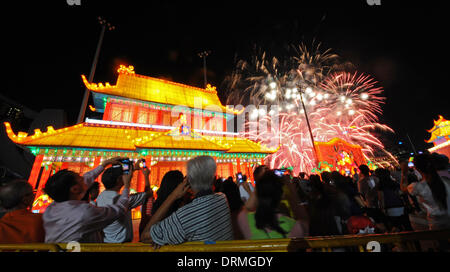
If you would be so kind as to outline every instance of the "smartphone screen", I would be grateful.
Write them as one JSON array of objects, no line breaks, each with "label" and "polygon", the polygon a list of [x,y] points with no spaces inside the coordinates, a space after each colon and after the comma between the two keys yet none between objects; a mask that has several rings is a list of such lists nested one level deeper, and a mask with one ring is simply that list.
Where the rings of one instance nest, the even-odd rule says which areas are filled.
[{"label": "smartphone screen", "polygon": [[121,161],[122,163],[122,167],[124,174],[128,174],[130,170],[130,161],[129,159],[125,159]]},{"label": "smartphone screen", "polygon": [[274,172],[277,176],[282,177],[284,175],[285,171],[286,170],[275,169]]},{"label": "smartphone screen", "polygon": [[241,173],[238,173],[237,175],[237,179],[238,183],[242,183],[243,182],[243,178]]},{"label": "smartphone screen", "polygon": [[408,167],[412,168],[413,166],[414,168],[414,163],[412,162],[408,162]]}]

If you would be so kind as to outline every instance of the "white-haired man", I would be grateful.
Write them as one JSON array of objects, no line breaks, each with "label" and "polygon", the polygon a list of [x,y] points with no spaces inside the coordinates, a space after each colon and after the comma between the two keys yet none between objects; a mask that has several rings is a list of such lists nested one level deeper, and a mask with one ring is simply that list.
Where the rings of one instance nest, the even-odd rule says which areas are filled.
[{"label": "white-haired man", "polygon": [[[180,244],[189,241],[209,241],[232,240],[233,236],[229,206],[225,195],[221,193],[213,193],[212,186],[215,179],[216,171],[217,166],[213,158],[208,156],[200,156],[187,161],[187,176],[181,184],[173,191],[162,205],[152,217],[150,221],[145,228],[141,236],[141,242],[152,242],[156,245],[175,244]],[[183,197],[190,187],[194,193],[196,197],[189,203],[179,209],[163,220],[168,208],[172,206],[173,202],[182,197]]]}]

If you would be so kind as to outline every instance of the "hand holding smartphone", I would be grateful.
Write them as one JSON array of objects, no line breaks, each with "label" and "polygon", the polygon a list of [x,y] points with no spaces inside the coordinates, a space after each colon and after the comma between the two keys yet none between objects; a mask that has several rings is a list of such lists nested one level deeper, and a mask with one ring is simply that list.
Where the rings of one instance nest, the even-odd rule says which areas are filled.
[{"label": "hand holding smartphone", "polygon": [[129,171],[130,173],[132,167],[132,163],[130,159],[128,158],[124,159],[123,159],[120,161],[122,165],[122,169],[124,174],[129,174]]},{"label": "hand holding smartphone", "polygon": [[236,174],[236,179],[238,184],[245,182],[243,181],[243,177],[241,172],[240,172]]},{"label": "hand holding smartphone", "polygon": [[278,177],[282,177],[286,171],[285,169],[275,169],[274,171],[275,175],[280,176]]}]

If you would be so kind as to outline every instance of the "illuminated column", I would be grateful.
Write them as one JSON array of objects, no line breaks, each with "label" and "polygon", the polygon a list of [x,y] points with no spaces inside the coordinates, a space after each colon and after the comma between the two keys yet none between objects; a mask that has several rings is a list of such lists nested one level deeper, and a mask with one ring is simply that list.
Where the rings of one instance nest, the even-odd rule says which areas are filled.
[{"label": "illuminated column", "polygon": [[151,166],[152,160],[152,156],[150,155],[148,155],[145,157],[146,163],[147,168],[150,170],[150,177],[149,175],[150,182],[150,186],[153,186],[154,184],[153,179],[152,181],[152,176],[151,172],[152,172]]},{"label": "illuminated column", "polygon": [[144,183],[145,183],[144,176],[141,169],[140,171],[139,169],[137,177],[137,189],[136,187],[137,192],[143,192],[144,190],[144,186],[145,188]]},{"label": "illuminated column", "polygon": [[222,131],[226,132],[227,130],[227,122],[226,117],[223,117],[223,124]]},{"label": "illuminated column", "polygon": [[232,162],[230,162],[228,163],[229,169],[229,175],[227,176],[233,176],[234,175],[233,170],[233,166]]},{"label": "illuminated column", "polygon": [[[96,168],[97,167],[101,164],[101,158],[103,157],[99,156],[96,156],[94,160],[94,164],[92,169]],[[100,174],[95,181],[96,181],[99,182],[99,188],[99,192],[101,192],[105,189],[102,182],[100,182],[98,181],[101,181],[101,178],[102,174]]]},{"label": "illuminated column", "polygon": [[41,166],[43,159],[44,156],[42,155],[37,155],[34,162],[31,173],[30,174],[28,182],[32,185],[33,189],[35,188],[39,174],[41,167]]},{"label": "illuminated column", "polygon": [[264,158],[261,158],[261,165],[264,165],[265,163],[265,162]]},{"label": "illuminated column", "polygon": [[139,109],[138,105],[134,105],[132,108],[132,122],[135,123],[139,123],[137,122],[138,120],[138,109]]},{"label": "illuminated column", "polygon": [[249,175],[249,180],[254,181],[253,172],[253,171],[252,167],[247,168],[249,169],[249,174],[248,177]]},{"label": "illuminated column", "polygon": [[246,172],[242,174],[247,175],[247,178],[249,176],[248,169],[248,163],[246,162],[244,162],[243,165],[245,171]]},{"label": "illuminated column", "polygon": [[157,124],[160,125],[164,125],[163,122],[163,113],[162,109],[160,109],[158,110],[157,119]]},{"label": "illuminated column", "polygon": [[112,103],[108,102],[105,107],[103,116],[103,120],[111,120],[111,104]]},{"label": "illuminated column", "polygon": [[241,172],[240,162],[240,158],[238,158],[240,157],[236,158],[237,166],[237,171],[238,173]]},{"label": "illuminated column", "polygon": [[40,192],[44,186],[50,176],[52,169],[51,165],[45,165],[44,168],[43,172],[40,179],[37,191]]},{"label": "illuminated column", "polygon": [[63,162],[61,165],[61,166],[60,170],[67,169],[68,169],[68,162]]}]

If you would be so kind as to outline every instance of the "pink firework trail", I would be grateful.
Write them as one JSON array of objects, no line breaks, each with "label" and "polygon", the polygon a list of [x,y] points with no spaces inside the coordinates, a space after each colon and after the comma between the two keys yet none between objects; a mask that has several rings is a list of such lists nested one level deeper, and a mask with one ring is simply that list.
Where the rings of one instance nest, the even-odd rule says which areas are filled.
[{"label": "pink firework trail", "polygon": [[[335,55],[328,54],[328,49],[325,54],[318,54],[314,57],[305,51],[305,47],[299,47],[302,53],[301,57],[293,58],[298,62],[294,68],[288,69],[286,73],[280,73],[280,69],[275,65],[279,62],[273,57],[271,65],[265,65],[273,69],[253,69],[257,77],[247,70],[245,78],[241,72],[234,80],[235,85],[242,84],[246,88],[234,90],[231,95],[238,99],[241,104],[245,96],[256,108],[249,113],[249,117],[244,125],[243,135],[271,147],[279,147],[279,151],[267,157],[267,162],[272,168],[293,167],[295,173],[302,171],[310,173],[315,167],[315,157],[300,97],[302,94],[312,133],[315,141],[326,142],[336,137],[340,138],[350,143],[362,146],[362,150],[366,157],[373,156],[374,152],[383,150],[383,143],[374,135],[375,131],[388,131],[393,132],[391,128],[378,122],[378,116],[382,113],[381,106],[384,102],[383,90],[374,79],[367,75],[340,71],[331,73],[332,65],[328,65],[329,61],[334,61]],[[264,60],[256,62],[259,66],[265,63],[270,63]],[[241,67],[251,67],[247,63]],[[242,82],[247,80],[247,85]]]}]

